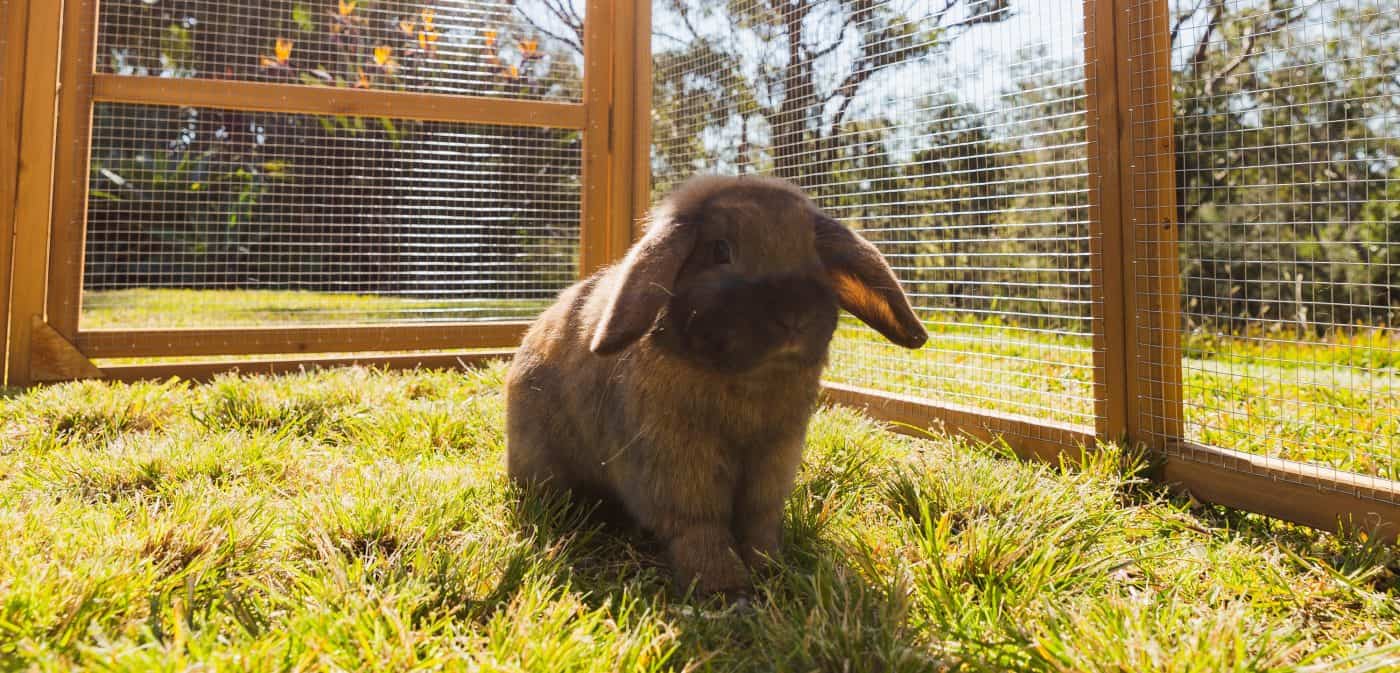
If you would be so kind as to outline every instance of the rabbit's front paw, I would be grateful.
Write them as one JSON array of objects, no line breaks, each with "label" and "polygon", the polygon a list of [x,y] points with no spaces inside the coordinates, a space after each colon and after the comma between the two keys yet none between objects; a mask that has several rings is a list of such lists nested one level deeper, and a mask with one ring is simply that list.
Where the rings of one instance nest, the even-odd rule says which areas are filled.
[{"label": "rabbit's front paw", "polygon": [[684,589],[693,586],[698,595],[707,596],[717,594],[736,597],[745,593],[750,589],[749,571],[737,552],[732,535],[722,526],[696,526],[684,532],[670,541],[669,548],[672,565],[679,588]]}]

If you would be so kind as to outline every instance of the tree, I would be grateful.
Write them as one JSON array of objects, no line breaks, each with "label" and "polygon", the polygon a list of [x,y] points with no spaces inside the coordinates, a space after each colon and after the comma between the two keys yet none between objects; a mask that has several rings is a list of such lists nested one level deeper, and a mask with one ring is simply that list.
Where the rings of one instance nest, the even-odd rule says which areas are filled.
[{"label": "tree", "polygon": [[[1379,2],[1344,7],[1277,0],[1242,6],[1217,0],[1207,0],[1181,9],[1173,34],[1189,56],[1175,64],[1177,166],[1186,316],[1199,326],[1223,325],[1237,330],[1247,323],[1292,324],[1301,332],[1317,333],[1356,323],[1395,324],[1398,306],[1393,254],[1400,235],[1393,209],[1393,175],[1400,157],[1400,137],[1391,129],[1400,109],[1400,59],[1389,40],[1400,28],[1400,17]],[[1324,32],[1324,40],[1299,38]]]},{"label": "tree", "polygon": [[[767,171],[792,180],[818,196],[827,193],[833,163],[852,138],[845,137],[846,123],[864,85],[897,66],[930,55],[972,26],[1004,20],[1012,11],[1009,0],[948,0],[922,17],[911,18],[893,3],[870,0],[736,0],[712,5],[676,0],[657,2],[654,38],[656,47],[654,131],[658,188],[663,189],[692,172],[697,164],[713,164],[741,171]],[[718,129],[726,140],[738,135],[738,143],[708,142]]]}]

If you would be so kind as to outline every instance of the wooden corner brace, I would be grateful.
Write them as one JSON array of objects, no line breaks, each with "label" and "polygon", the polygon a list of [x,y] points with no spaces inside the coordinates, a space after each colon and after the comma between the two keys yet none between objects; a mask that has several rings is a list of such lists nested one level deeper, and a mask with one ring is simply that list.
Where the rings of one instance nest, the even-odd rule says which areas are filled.
[{"label": "wooden corner brace", "polygon": [[71,343],[38,316],[33,316],[31,323],[31,371],[33,382],[47,382],[79,379],[102,378],[104,373]]}]

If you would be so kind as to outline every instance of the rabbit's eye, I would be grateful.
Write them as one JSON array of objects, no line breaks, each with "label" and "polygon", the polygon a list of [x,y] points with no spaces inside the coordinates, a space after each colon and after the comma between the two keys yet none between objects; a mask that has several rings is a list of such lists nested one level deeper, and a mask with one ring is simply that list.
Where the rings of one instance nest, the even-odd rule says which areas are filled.
[{"label": "rabbit's eye", "polygon": [[712,257],[713,264],[728,264],[732,262],[732,255],[730,246],[727,241],[721,240],[716,240],[711,243]]}]

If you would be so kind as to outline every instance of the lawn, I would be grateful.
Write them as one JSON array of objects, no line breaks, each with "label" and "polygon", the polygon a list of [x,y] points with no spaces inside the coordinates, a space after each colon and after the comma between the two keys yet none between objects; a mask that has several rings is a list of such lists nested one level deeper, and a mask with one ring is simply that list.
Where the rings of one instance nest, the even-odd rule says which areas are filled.
[{"label": "lawn", "polygon": [[750,608],[733,609],[672,595],[653,541],[587,524],[561,504],[522,498],[503,475],[503,364],[475,372],[390,372],[344,369],[274,378],[223,378],[207,385],[80,382],[33,389],[0,399],[0,583],[0,669],[185,670],[197,666],[250,671],[325,668],[352,670],[1075,671],[1400,671],[1400,593],[1397,550],[1166,498],[1137,477],[1136,462],[1109,447],[1073,471],[1009,460],[1003,450],[935,435],[917,439],[889,434],[869,419],[845,409],[822,409],[814,421],[799,485],[789,501],[784,564],[760,582]]},{"label": "lawn", "polygon": [[112,291],[87,291],[83,296],[81,323],[84,329],[117,328],[192,328],[340,323],[380,323],[400,321],[530,320],[551,302],[547,300],[519,300],[513,301],[416,299],[381,295],[273,290],[247,290],[227,291],[142,288]]},{"label": "lawn", "polygon": [[[1206,333],[1190,335],[1183,345],[1183,393],[1188,436],[1191,440],[1267,456],[1314,462],[1361,473],[1400,480],[1400,337],[1395,330],[1358,330],[1349,334],[1302,344],[1286,335],[1259,333],[1226,337]],[[916,395],[997,411],[1093,427],[1093,344],[1089,336],[985,320],[972,323],[957,316],[932,316],[928,321],[932,342],[915,356],[882,340],[872,331],[851,320],[844,321],[828,378],[834,381]],[[204,291],[145,289],[84,293],[83,328],[194,327],[414,320],[528,319],[547,301],[428,301],[379,296],[282,291]]]}]

